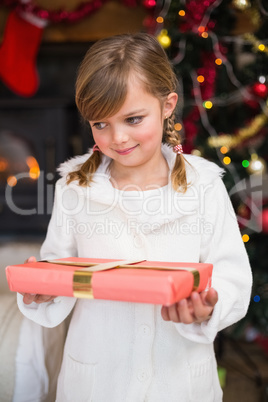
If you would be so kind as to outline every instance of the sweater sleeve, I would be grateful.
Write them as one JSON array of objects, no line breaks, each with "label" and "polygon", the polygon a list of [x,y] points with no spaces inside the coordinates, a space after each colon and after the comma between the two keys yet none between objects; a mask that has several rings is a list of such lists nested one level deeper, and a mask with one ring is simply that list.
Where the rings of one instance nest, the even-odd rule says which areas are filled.
[{"label": "sweater sleeve", "polygon": [[[75,239],[72,231],[68,230],[68,220],[74,219],[71,216],[75,213],[77,206],[77,194],[70,188],[64,185],[64,179],[60,179],[56,185],[53,209],[52,214],[47,233],[46,238],[41,248],[41,259],[52,259],[77,256],[77,249]],[[39,304],[33,302],[29,305],[24,304],[22,295],[17,295],[18,306],[20,310],[26,317],[43,326],[48,327],[53,327],[59,325],[70,313],[76,302],[76,298],[70,297],[57,297],[52,301]]]},{"label": "sweater sleeve", "polygon": [[204,343],[209,343],[213,342],[217,334],[217,332],[233,324],[241,319],[246,315],[250,299],[252,283],[252,277],[251,270],[248,258],[238,225],[235,213],[224,184],[220,178],[217,178],[206,192],[203,201],[204,212],[203,217],[211,226],[211,233],[202,236],[200,258],[200,262],[213,263],[212,287],[218,292],[219,299],[214,308],[212,316],[209,320],[199,324],[195,323],[191,324],[175,324],[179,333],[183,336],[193,341]]}]

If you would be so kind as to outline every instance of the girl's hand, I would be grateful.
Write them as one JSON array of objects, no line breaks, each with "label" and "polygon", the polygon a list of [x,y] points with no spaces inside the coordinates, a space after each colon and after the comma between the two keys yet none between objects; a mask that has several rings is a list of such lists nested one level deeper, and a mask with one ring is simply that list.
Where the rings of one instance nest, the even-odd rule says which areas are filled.
[{"label": "girl's hand", "polygon": [[176,323],[180,323],[189,324],[194,322],[199,323],[207,320],[211,317],[214,307],[218,300],[218,294],[216,290],[211,287],[208,291],[200,293],[193,292],[189,298],[181,300],[181,301],[170,306],[162,306],[161,314],[163,319],[166,321],[172,321]]},{"label": "girl's hand", "polygon": [[38,304],[51,301],[55,299],[56,297],[57,296],[42,295],[38,294],[22,293],[21,293],[23,296],[23,302],[28,305],[34,302]]},{"label": "girl's hand", "polygon": [[[39,304],[45,302],[52,301],[56,296],[44,295],[25,293],[21,293],[23,296],[23,302],[28,305],[34,302]],[[36,258],[32,256],[28,258],[24,263],[32,262],[36,262]]]}]

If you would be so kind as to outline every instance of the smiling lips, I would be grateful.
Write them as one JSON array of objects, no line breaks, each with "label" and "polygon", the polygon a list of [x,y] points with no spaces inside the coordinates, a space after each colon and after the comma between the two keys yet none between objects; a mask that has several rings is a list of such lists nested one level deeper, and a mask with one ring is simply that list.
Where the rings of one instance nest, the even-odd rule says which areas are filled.
[{"label": "smiling lips", "polygon": [[121,150],[116,149],[115,152],[116,152],[120,155],[126,155],[132,152],[139,144],[138,144],[135,146],[130,148],[126,148]]}]

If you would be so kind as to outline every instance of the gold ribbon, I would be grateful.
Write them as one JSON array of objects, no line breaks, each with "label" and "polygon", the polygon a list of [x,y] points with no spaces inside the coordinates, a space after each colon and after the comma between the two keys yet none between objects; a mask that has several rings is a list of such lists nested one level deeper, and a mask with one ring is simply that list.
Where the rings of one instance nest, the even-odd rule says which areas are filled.
[{"label": "gold ribbon", "polygon": [[267,114],[268,110],[266,107],[265,112],[258,115],[251,121],[247,127],[242,128],[235,134],[223,134],[216,136],[209,137],[207,141],[210,147],[213,148],[224,146],[228,147],[230,149],[235,148],[243,142],[253,137],[258,134],[263,127],[267,124],[268,118]]},{"label": "gold ribbon", "polygon": [[91,282],[93,273],[91,272],[75,271],[73,278],[73,296],[77,298],[81,298],[94,299],[92,286]]},{"label": "gold ribbon", "polygon": [[[54,264],[62,265],[75,266],[80,267],[81,269],[74,271],[73,282],[73,296],[79,298],[83,298],[92,299],[94,298],[92,286],[92,276],[94,272],[99,272],[103,271],[118,268],[123,269],[133,268],[133,265],[139,263],[146,261],[144,260],[122,260],[98,264],[96,263],[81,262],[77,262],[62,260],[51,260],[47,261],[40,261],[43,262],[48,262]],[[139,265],[134,267],[136,269],[171,270],[179,270],[191,272],[193,276],[194,280],[193,291],[197,289],[199,285],[200,281],[200,275],[199,271],[194,268],[183,267],[185,268],[163,266],[159,267],[150,267],[143,265]]]}]

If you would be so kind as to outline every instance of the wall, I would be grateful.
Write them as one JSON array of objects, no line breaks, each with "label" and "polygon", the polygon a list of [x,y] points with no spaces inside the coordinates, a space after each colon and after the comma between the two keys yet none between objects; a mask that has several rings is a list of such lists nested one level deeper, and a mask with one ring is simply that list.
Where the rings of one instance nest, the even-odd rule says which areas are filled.
[{"label": "wall", "polygon": [[[118,0],[109,0],[97,11],[77,23],[70,24],[66,23],[54,24],[45,28],[43,35],[43,42],[94,41],[100,38],[122,33],[139,31],[143,29],[142,22],[147,14],[145,8],[141,5],[134,7],[128,7]],[[68,0],[68,2],[61,0],[38,0],[33,2],[40,7],[49,10],[57,10],[62,9],[68,11],[72,11],[84,2],[77,0]],[[0,7],[0,39],[2,38],[6,21],[10,8]]]}]

